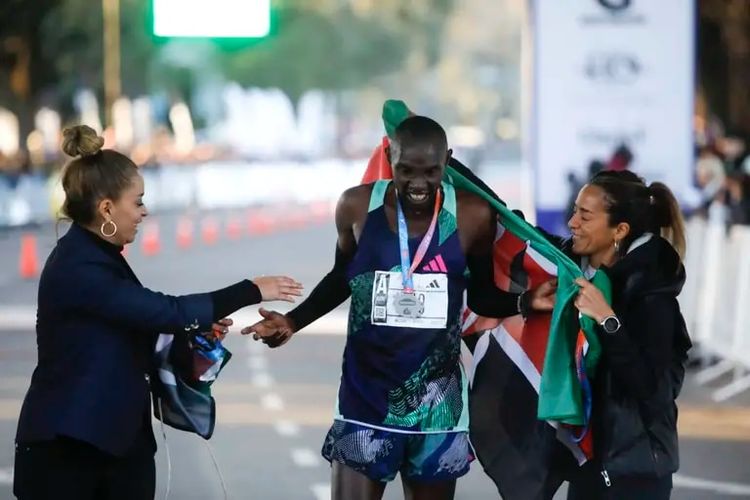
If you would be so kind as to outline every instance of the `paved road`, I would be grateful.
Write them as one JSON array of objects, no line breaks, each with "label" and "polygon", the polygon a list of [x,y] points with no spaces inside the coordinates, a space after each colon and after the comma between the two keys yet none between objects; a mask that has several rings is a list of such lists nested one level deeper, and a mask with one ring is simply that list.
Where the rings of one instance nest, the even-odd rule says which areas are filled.
[{"label": "paved road", "polygon": [[[217,430],[210,442],[231,497],[237,499],[323,499],[329,496],[329,466],[318,456],[322,438],[330,424],[341,359],[344,337],[340,335],[342,311],[338,311],[307,334],[301,334],[282,349],[272,351],[239,336],[230,337],[226,343],[235,356],[214,388],[219,410]],[[173,294],[212,289],[244,277],[283,272],[293,275],[311,288],[333,260],[334,232],[330,221],[277,231],[272,234],[228,240],[223,229],[220,241],[212,246],[197,244],[186,250],[178,249],[174,241],[177,215],[158,217],[162,237],[160,254],[147,258],[137,247],[130,250],[128,258],[146,286]],[[750,498],[750,397],[745,395],[720,406],[710,403],[707,390],[689,382],[681,400],[682,468],[673,499],[694,500]],[[36,282],[21,282],[16,273],[19,232],[0,233],[0,441],[0,498],[11,498],[9,485],[13,435],[20,402],[34,366],[36,354],[32,322]],[[171,499],[222,499],[221,482],[205,443],[200,438],[166,429],[171,461]],[[470,474],[459,482],[457,499],[497,499],[493,486],[476,463]],[[158,455],[159,493],[163,494],[168,476],[165,444],[161,441]],[[53,227],[37,228],[40,251],[46,253],[55,240]],[[398,481],[387,489],[386,499],[401,499]],[[247,214],[217,214],[222,221],[230,216]]]}]

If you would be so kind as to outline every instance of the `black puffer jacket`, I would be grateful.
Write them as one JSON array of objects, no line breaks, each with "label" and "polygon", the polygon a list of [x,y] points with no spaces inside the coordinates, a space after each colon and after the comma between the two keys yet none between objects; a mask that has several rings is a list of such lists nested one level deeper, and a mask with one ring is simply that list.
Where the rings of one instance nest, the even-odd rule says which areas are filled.
[{"label": "black puffer jacket", "polygon": [[634,249],[610,268],[604,268],[613,285],[613,309],[622,322],[622,328],[615,334],[609,335],[600,330],[604,353],[593,382],[593,401],[592,420],[596,461],[610,478],[628,476],[659,477],[675,472],[679,467],[676,399],[681,389],[685,371],[684,366],[691,344],[677,300],[685,279],[685,270],[676,252],[666,240],[654,235],[649,241]]}]

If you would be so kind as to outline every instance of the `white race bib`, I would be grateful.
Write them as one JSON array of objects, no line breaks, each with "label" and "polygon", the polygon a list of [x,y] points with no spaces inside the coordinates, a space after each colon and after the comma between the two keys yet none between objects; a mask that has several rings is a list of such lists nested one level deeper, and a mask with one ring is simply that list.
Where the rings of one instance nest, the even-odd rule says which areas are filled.
[{"label": "white race bib", "polygon": [[433,329],[438,328],[445,328],[447,324],[448,302],[448,279],[446,274],[437,273],[413,274],[414,292],[408,294],[403,291],[402,276],[400,272],[376,271],[373,285],[371,323],[378,326]]}]

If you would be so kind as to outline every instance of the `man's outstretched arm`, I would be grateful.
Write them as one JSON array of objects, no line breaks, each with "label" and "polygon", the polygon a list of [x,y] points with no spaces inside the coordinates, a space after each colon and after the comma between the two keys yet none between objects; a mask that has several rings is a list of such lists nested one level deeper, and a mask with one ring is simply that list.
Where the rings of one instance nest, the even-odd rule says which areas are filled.
[{"label": "man's outstretched arm", "polygon": [[331,311],[345,301],[351,294],[346,273],[348,265],[356,252],[356,242],[353,231],[353,222],[356,205],[356,197],[353,191],[359,188],[353,188],[342,195],[337,205],[335,218],[338,236],[336,245],[334,265],[330,272],[318,283],[307,298],[295,308],[285,315],[264,309],[260,311],[264,319],[253,325],[242,330],[242,334],[246,335],[252,333],[256,340],[261,339],[271,347],[277,347],[287,342],[292,335]]},{"label": "man's outstretched arm", "polygon": [[341,304],[349,297],[351,293],[346,274],[347,268],[352,259],[352,255],[347,255],[342,251],[337,243],[335,254],[335,260],[333,268],[316,286],[307,298],[296,307],[290,311],[286,315],[291,322],[295,332],[300,330],[331,311]]}]

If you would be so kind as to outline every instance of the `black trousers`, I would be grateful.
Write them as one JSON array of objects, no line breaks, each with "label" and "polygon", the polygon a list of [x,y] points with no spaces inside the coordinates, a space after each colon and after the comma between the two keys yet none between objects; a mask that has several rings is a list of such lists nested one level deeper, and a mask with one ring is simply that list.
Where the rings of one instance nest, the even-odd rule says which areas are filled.
[{"label": "black trousers", "polygon": [[16,444],[13,493],[20,500],[153,500],[155,492],[155,466],[153,445],[140,440],[124,457],[116,457],[101,451],[89,444],[71,439],[59,438],[53,441],[21,444]]},{"label": "black trousers", "polygon": [[659,478],[619,477],[610,478],[611,486],[607,487],[597,464],[589,462],[576,471],[570,482],[567,499],[568,500],[669,500],[672,488],[672,475]]}]

